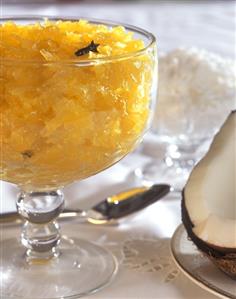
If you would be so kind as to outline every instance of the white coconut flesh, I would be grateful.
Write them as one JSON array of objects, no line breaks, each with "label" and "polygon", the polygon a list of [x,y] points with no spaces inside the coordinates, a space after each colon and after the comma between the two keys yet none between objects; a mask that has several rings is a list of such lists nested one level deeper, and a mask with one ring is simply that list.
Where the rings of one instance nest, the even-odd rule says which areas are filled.
[{"label": "white coconut flesh", "polygon": [[226,248],[236,248],[236,113],[233,111],[219,132],[215,137],[208,153],[193,170],[184,191],[185,204],[188,214],[193,225],[193,232],[197,237],[206,242],[215,246]]}]

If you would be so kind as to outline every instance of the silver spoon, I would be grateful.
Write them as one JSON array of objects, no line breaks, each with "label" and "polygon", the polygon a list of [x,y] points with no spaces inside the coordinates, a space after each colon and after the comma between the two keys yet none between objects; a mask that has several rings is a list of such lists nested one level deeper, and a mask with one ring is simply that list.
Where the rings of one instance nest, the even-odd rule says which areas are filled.
[{"label": "silver spoon", "polygon": [[[163,184],[157,184],[150,187],[144,187],[134,188],[109,197],[97,204],[91,208],[85,211],[81,210],[76,210],[66,209],[59,215],[59,219],[66,220],[76,218],[81,220],[84,222],[88,221],[93,224],[104,224],[109,223],[131,214],[139,211],[154,203],[169,193],[171,188],[169,185]],[[23,220],[20,215],[16,212],[0,214],[0,223],[23,223]]]}]

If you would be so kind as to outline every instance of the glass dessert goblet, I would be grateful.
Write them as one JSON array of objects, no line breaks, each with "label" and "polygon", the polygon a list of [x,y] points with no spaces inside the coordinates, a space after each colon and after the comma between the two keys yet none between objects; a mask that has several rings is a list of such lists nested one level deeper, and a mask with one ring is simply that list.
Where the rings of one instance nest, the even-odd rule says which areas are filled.
[{"label": "glass dessert goblet", "polygon": [[197,162],[206,152],[214,135],[222,125],[230,111],[235,109],[236,85],[236,80],[235,65],[233,61],[201,49],[193,48],[186,49],[180,48],[163,55],[159,60],[159,69],[160,73],[158,95],[158,104],[153,121],[150,138],[150,142],[144,142],[143,153],[150,155],[153,159],[143,167],[136,170],[136,174],[144,183],[149,184],[153,182],[163,182],[170,183],[177,193],[181,192],[193,167]]},{"label": "glass dessert goblet", "polygon": [[[157,59],[155,37],[151,34],[136,27],[95,20],[85,20],[52,19],[46,20],[42,17],[16,17],[1,19],[0,77],[1,155],[0,168],[1,180],[16,184],[20,190],[16,205],[19,213],[25,220],[21,235],[21,245],[16,236],[9,237],[2,226],[1,230],[0,293],[6,298],[76,298],[96,291],[110,282],[117,270],[117,262],[107,250],[99,246],[69,235],[61,237],[60,228],[56,220],[64,206],[63,187],[74,181],[83,179],[95,174],[117,162],[136,147],[149,125],[156,94],[156,69]],[[1,201],[7,200],[2,193]]]}]

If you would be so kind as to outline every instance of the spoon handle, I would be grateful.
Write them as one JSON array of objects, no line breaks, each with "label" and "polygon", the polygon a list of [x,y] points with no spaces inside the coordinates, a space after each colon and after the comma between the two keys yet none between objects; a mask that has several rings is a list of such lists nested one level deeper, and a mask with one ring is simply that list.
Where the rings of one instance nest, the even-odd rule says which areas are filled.
[{"label": "spoon handle", "polygon": [[144,192],[135,194],[131,196],[128,200],[124,200],[116,202],[112,202],[106,201],[94,207],[93,209],[102,214],[106,216],[108,220],[111,219],[117,219],[138,211],[143,209],[159,200],[170,192],[170,186],[165,184],[156,184],[151,187]]}]

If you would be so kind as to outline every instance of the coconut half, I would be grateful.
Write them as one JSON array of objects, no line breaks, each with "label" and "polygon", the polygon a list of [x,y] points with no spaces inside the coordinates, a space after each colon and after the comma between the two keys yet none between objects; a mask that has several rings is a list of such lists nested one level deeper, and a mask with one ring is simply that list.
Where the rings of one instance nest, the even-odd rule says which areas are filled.
[{"label": "coconut half", "polygon": [[195,166],[182,193],[182,221],[187,231],[188,235],[198,248],[202,251],[222,270],[236,280],[236,111],[233,111],[229,116],[218,133],[215,137],[209,150],[205,157]]}]

